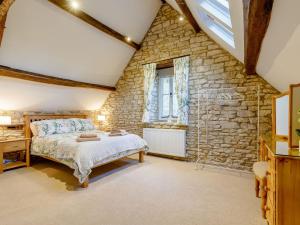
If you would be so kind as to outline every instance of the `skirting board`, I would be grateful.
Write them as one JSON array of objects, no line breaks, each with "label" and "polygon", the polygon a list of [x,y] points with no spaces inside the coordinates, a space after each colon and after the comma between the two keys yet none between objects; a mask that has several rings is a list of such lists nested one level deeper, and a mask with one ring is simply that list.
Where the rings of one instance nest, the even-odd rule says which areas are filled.
[{"label": "skirting board", "polygon": [[149,155],[159,157],[172,159],[177,160],[183,161],[187,161],[187,158],[185,157],[181,157],[177,156],[167,155],[163,154],[155,153],[148,152],[147,155]]}]

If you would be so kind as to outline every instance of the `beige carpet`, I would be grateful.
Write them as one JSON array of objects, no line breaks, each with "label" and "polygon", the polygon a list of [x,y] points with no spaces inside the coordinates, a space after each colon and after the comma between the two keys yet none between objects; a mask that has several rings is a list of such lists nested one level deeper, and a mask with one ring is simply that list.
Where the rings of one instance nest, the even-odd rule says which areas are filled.
[{"label": "beige carpet", "polygon": [[134,160],[128,160],[105,166],[94,172],[89,189],[81,189],[76,187],[76,179],[71,175],[72,171],[58,164],[46,162],[39,163],[30,168],[25,168],[6,172],[0,176],[0,225],[149,225],[260,225],[266,225],[260,214],[260,200],[255,198],[253,180],[248,176],[241,176],[237,174],[207,170],[195,170],[194,165],[190,163],[146,156],[146,162],[140,165]]}]

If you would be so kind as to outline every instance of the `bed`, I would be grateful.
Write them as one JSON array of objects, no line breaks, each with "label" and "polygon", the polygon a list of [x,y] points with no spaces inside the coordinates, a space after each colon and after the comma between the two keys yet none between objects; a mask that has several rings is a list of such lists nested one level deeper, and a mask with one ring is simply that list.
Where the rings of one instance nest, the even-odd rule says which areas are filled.
[{"label": "bed", "polygon": [[[41,123],[46,123],[49,121],[61,121],[63,122],[71,120],[77,121],[84,121],[88,117],[84,115],[24,115],[25,127],[25,134],[26,138],[31,138],[30,149],[30,154],[60,163],[74,169],[74,176],[78,178],[79,182],[83,188],[87,188],[89,184],[89,174],[91,173],[92,169],[103,165],[126,157],[135,154],[139,154],[139,161],[141,164],[144,160],[144,155],[147,148],[146,142],[138,136],[134,134],[129,134],[122,136],[116,136],[112,137],[106,132],[95,130],[91,127],[89,131],[75,129],[70,132],[52,133],[45,135],[34,135],[33,124],[40,123],[35,121],[41,121]],[[77,142],[76,139],[81,133],[96,133],[99,138],[100,136],[100,141]]]}]

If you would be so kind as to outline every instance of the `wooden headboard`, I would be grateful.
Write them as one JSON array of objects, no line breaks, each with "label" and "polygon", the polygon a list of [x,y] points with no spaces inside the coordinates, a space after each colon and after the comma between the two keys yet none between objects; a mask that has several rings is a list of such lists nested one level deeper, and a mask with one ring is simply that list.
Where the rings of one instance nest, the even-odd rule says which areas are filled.
[{"label": "wooden headboard", "polygon": [[30,123],[36,121],[46,120],[55,119],[62,119],[79,118],[83,118],[83,119],[87,118],[87,115],[79,114],[41,114],[37,115],[24,115],[24,121],[25,125],[24,127],[25,133],[25,137],[28,138],[32,138],[32,133],[30,127]]}]

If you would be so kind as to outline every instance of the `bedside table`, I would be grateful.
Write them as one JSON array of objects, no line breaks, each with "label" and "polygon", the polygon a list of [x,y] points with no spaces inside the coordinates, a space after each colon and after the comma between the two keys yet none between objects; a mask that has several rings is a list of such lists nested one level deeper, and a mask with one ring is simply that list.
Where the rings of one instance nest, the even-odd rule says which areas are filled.
[{"label": "bedside table", "polygon": [[[4,171],[10,169],[27,166],[28,168],[30,165],[30,151],[29,153],[30,139],[28,138],[25,138],[21,139],[13,139],[2,141],[0,141],[0,174]],[[3,162],[4,157],[4,153],[9,153],[11,152],[17,152],[22,153],[20,152],[25,152],[25,161],[18,161],[5,164]]]}]

